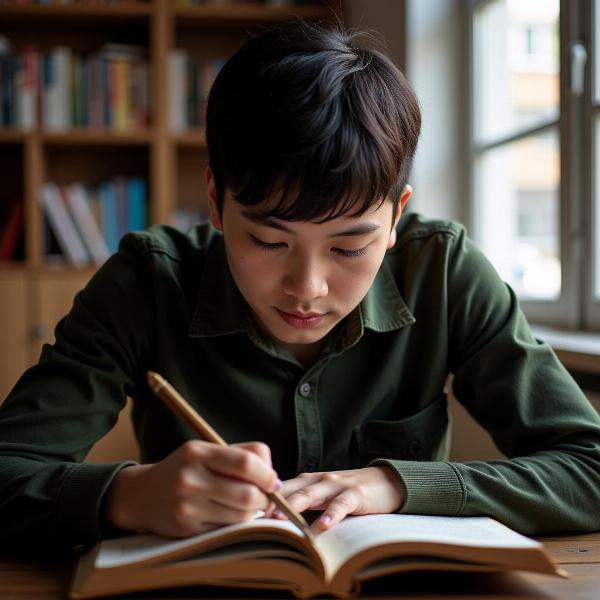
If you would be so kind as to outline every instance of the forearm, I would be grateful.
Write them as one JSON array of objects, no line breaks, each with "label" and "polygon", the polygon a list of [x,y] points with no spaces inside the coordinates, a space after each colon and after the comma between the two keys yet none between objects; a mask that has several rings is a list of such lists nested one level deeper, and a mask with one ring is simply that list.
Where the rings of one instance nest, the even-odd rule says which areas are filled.
[{"label": "forearm", "polygon": [[20,457],[5,455],[0,457],[0,546],[7,548],[23,547],[27,549],[45,547],[51,548],[68,547],[95,541],[103,537],[99,515],[101,499],[115,474],[127,463],[111,464],[98,464],[57,462],[52,463]]},{"label": "forearm", "polygon": [[479,461],[464,463],[401,461],[392,460],[378,461],[372,464],[387,464],[393,467],[398,477],[402,479],[406,488],[406,499],[399,512],[417,514],[430,514],[454,516],[488,515],[495,518],[511,527],[524,533],[591,531],[600,530],[600,514],[597,508],[597,491],[600,487],[600,457],[597,450],[590,450],[595,444],[591,442],[585,451],[557,448],[522,457],[487,462]]}]

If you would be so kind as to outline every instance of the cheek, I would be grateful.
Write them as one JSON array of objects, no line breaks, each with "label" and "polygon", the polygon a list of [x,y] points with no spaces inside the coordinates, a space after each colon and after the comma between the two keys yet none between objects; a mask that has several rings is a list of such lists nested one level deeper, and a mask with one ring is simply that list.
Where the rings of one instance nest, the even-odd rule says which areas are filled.
[{"label": "cheek", "polygon": [[229,262],[233,277],[236,283],[245,296],[255,296],[262,290],[271,287],[276,271],[270,264],[266,257],[257,253],[256,248],[251,251],[242,251],[234,257],[231,257]]}]

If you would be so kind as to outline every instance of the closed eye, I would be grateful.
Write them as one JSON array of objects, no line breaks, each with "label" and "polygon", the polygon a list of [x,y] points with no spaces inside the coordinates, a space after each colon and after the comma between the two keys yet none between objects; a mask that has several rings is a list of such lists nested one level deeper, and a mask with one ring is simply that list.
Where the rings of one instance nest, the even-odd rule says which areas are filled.
[{"label": "closed eye", "polygon": [[262,249],[267,251],[271,251],[286,247],[287,247],[287,244],[282,242],[280,243],[271,243],[265,242],[254,236],[250,234],[251,239],[256,246]]},{"label": "closed eye", "polygon": [[332,250],[341,255],[345,257],[356,257],[361,256],[366,254],[367,250],[367,246],[354,250],[347,250],[339,248],[333,248]]}]

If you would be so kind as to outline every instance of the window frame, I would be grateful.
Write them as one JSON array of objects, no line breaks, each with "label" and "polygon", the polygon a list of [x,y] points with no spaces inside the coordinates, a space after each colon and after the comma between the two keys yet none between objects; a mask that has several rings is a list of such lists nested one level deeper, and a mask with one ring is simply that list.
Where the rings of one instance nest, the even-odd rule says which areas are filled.
[{"label": "window frame", "polygon": [[[583,39],[587,40],[588,56],[586,83],[585,104],[583,110],[585,120],[583,129],[588,156],[588,166],[585,173],[586,199],[585,211],[588,216],[585,233],[589,242],[589,251],[586,256],[585,267],[587,289],[584,304],[584,322],[589,330],[600,331],[600,298],[594,298],[594,287],[600,288],[600,281],[595,281],[596,274],[600,280],[600,265],[594,261],[600,261],[600,214],[595,213],[600,210],[600,33],[600,0],[590,0],[585,3],[583,17]],[[595,139],[596,120],[599,124],[597,139]]]},{"label": "window frame", "polygon": [[[469,109],[468,134],[469,179],[468,184],[468,224],[476,243],[482,242],[479,227],[480,204],[476,196],[477,160],[487,151],[521,140],[558,126],[560,161],[560,178],[558,190],[560,221],[558,225],[561,263],[561,294],[556,300],[520,299],[520,305],[530,322],[576,330],[600,330],[600,303],[593,300],[593,270],[592,247],[594,222],[592,218],[593,201],[591,172],[593,164],[591,127],[592,117],[590,59],[585,66],[585,87],[583,96],[577,97],[570,93],[569,83],[571,74],[570,47],[574,40],[582,40],[590,55],[592,26],[591,9],[593,0],[560,0],[559,31],[560,63],[560,76],[559,113],[557,119],[547,119],[484,143],[475,141],[475,93],[474,70],[476,58],[474,54],[474,24],[476,11],[498,0],[470,0],[467,19],[467,60]],[[600,11],[600,0],[595,6]]]}]

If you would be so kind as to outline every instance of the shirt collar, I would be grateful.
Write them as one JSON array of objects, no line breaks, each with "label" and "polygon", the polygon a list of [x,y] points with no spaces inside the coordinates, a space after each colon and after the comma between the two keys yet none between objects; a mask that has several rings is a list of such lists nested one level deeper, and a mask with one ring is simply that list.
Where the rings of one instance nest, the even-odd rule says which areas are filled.
[{"label": "shirt collar", "polygon": [[[210,337],[245,332],[254,337],[256,334],[247,305],[236,285],[229,270],[222,236],[218,236],[208,251],[204,269],[201,275],[199,296],[189,330],[190,337]],[[367,294],[358,306],[349,314],[341,328],[336,350],[346,349],[357,343],[366,328],[376,332],[386,332],[399,329],[416,321],[399,291],[390,268],[385,259]]]}]

